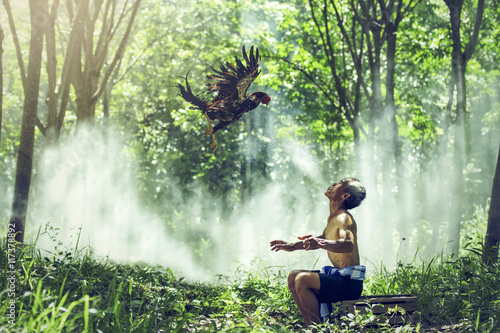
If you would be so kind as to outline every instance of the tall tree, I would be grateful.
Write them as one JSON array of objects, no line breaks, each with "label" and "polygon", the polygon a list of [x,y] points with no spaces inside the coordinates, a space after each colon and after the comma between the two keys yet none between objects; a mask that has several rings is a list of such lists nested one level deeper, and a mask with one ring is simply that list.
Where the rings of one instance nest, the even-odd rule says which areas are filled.
[{"label": "tall tree", "polygon": [[[68,41],[62,68],[58,75],[56,45],[56,22],[59,6],[59,0],[53,0],[49,10],[49,0],[30,1],[31,31],[30,50],[28,72],[25,72],[20,43],[17,34],[9,1],[3,0],[12,32],[22,79],[25,98],[19,147],[14,195],[12,206],[11,221],[16,227],[16,240],[23,243],[32,169],[35,126],[47,137],[49,143],[56,142],[63,124],[64,117],[70,98],[70,85],[73,85],[76,98],[76,106],[77,120],[79,124],[94,119],[96,102],[103,92],[107,82],[124,51],[139,5],[141,0],[127,1],[119,8],[119,0],[95,1],[86,0],[76,1],[66,1],[66,7],[71,24],[68,37],[59,39]],[[40,83],[40,77],[44,35],[46,38],[48,90],[47,94],[48,116],[46,125],[38,118],[37,111]],[[123,34],[116,51],[108,63],[111,41],[119,35],[121,30]],[[125,28],[121,28],[123,22],[125,22]]]},{"label": "tall tree", "polygon": [[[18,53],[18,59],[21,71],[24,93],[24,102],[20,141],[18,151],[17,166],[11,217],[10,223],[14,225],[16,234],[15,240],[22,243],[24,240],[26,216],[32,172],[33,156],[35,133],[35,127],[37,115],[41,68],[43,41],[44,30],[47,23],[48,0],[29,0],[31,31],[28,69],[25,76],[23,60]],[[12,33],[16,35],[9,3],[5,0],[3,1],[8,13],[11,23]]]},{"label": "tall tree", "polygon": [[2,29],[0,26],[0,146],[1,144],[2,125],[3,107],[3,61],[2,63],[3,55],[3,46],[4,34]]},{"label": "tall tree", "polygon": [[[63,64],[60,71],[57,66],[56,35],[55,23],[59,7],[59,0],[54,0],[50,13],[50,25],[46,32],[47,56],[48,91],[47,101],[48,107],[48,114],[45,126],[41,121],[37,123],[41,131],[46,134],[50,143],[56,141],[60,134],[68,104],[70,100],[70,85],[74,86],[74,91],[76,98],[76,112],[78,125],[87,121],[94,122],[96,103],[106,89],[107,83],[122,57],[141,1],[137,0],[130,2],[126,1],[120,9],[118,0],[95,1],[86,0],[66,2],[67,15],[71,24],[71,28],[67,41]],[[119,39],[118,45],[113,55],[111,50],[112,40]],[[120,29],[123,29],[120,36]]]},{"label": "tall tree", "polygon": [[[469,42],[464,47],[462,41],[462,22],[461,18],[464,4],[464,0],[444,0],[449,10],[452,45],[451,62],[451,76],[449,86],[449,98],[446,116],[448,122],[445,126],[449,127],[453,130],[454,142],[454,158],[452,187],[448,193],[457,194],[461,197],[453,197],[448,200],[454,203],[462,197],[465,192],[465,181],[463,175],[468,153],[467,145],[471,141],[469,136],[467,112],[466,85],[466,77],[465,77],[467,65],[473,54],[478,43],[480,29],[484,11],[485,0],[478,0],[473,31],[469,38]],[[460,221],[462,217],[463,209],[449,209],[450,214],[449,243],[451,252],[457,254],[459,249],[460,229]],[[453,110],[453,101],[455,101],[455,109]],[[464,207],[459,204],[458,207]]]},{"label": "tall tree", "polygon": [[[81,123],[94,120],[96,103],[105,90],[108,81],[123,54],[140,2],[137,0],[133,3],[126,27],[118,47],[111,61],[105,69],[101,79],[96,73],[101,73],[108,57],[110,41],[114,38],[120,23],[126,20],[129,9],[125,4],[116,18],[118,0],[108,0],[103,6],[103,1],[94,2],[91,7],[88,0],[79,1],[75,16],[70,16],[77,24],[73,27],[76,31],[75,37],[79,46],[75,50],[75,64],[71,72],[73,78],[72,82],[76,94],[77,122]],[[102,12],[102,22],[100,31],[96,29],[96,21]],[[94,37],[97,33],[99,37],[95,44]]]},{"label": "tall tree", "polygon": [[488,220],[488,224],[484,244],[483,259],[486,263],[491,264],[497,261],[499,253],[500,239],[500,147],[498,157],[493,183]]},{"label": "tall tree", "polygon": [[[368,119],[367,144],[370,152],[367,157],[367,164],[373,166],[379,165],[373,161],[377,158],[381,166],[374,171],[382,176],[382,188],[385,194],[389,194],[394,187],[400,184],[394,184],[394,170],[397,177],[401,156],[401,146],[396,117],[395,85],[397,36],[400,22],[421,2],[412,0],[404,1],[385,1],[365,0],[349,1],[347,5],[341,1],[325,0],[321,3],[313,0],[309,0],[313,20],[321,37],[323,48],[334,79],[340,111],[344,114],[352,128],[355,142],[358,147],[361,124],[360,118]],[[339,50],[333,41],[335,34],[333,24],[338,25],[338,30],[344,50]],[[340,68],[345,67],[347,56],[355,70],[353,75],[342,74]],[[392,244],[389,240],[385,244],[387,253],[392,252]],[[359,169],[361,153],[357,153]],[[389,221],[394,214],[382,218]],[[366,108],[360,108],[365,100]],[[317,16],[316,11],[322,14]],[[375,187],[373,183],[369,187]]]}]

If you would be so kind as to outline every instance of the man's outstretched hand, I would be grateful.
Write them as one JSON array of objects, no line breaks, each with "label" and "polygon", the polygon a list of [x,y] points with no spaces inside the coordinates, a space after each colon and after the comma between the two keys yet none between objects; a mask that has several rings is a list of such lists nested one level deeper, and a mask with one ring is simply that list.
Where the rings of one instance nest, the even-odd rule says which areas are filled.
[{"label": "man's outstretched hand", "polygon": [[[280,240],[275,240],[270,242],[271,250],[276,251],[283,250],[289,252],[296,250],[296,249],[313,250],[320,248],[324,248],[326,244],[326,240],[321,236],[315,237],[311,235],[306,235],[302,236],[298,236],[297,238],[302,241],[302,244],[298,243],[290,243]],[[293,245],[300,245],[297,248]]]},{"label": "man's outstretched hand", "polygon": [[294,251],[294,248],[292,243],[290,243],[280,240],[275,240],[270,242],[271,250],[276,252],[280,250],[286,251],[289,252]]},{"label": "man's outstretched hand", "polygon": [[311,249],[315,249],[319,248],[320,244],[323,245],[320,243],[322,240],[323,239],[309,235],[304,235],[306,236],[302,236],[296,237],[300,240],[302,240],[303,244],[303,248],[307,251]]}]

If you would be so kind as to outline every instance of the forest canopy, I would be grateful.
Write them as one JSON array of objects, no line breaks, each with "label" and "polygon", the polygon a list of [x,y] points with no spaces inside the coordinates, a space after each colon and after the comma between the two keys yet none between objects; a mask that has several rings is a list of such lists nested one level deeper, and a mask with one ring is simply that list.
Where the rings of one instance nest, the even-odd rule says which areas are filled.
[{"label": "forest canopy", "polygon": [[[247,261],[257,256],[268,257],[266,243],[275,236],[282,238],[318,229],[326,218],[323,192],[332,181],[355,175],[367,187],[368,199],[355,213],[360,226],[361,251],[366,261],[392,264],[397,257],[458,252],[467,242],[483,242],[500,140],[499,75],[499,11],[498,2],[470,1],[287,1],[115,1],[101,1],[31,1],[31,21],[24,14],[27,3],[3,1],[6,9],[0,13],[3,34],[1,134],[0,151],[0,181],[5,194],[0,200],[2,224],[5,228],[16,209],[16,179],[26,136],[32,136],[32,176],[26,208],[25,241],[31,242],[41,230],[54,227],[67,245],[76,239],[76,232],[98,252],[123,260],[136,259],[184,269],[192,275],[198,266],[211,273],[222,271],[234,260]],[[179,98],[176,86],[189,71],[193,88],[200,92],[212,67],[233,58],[252,45],[260,47],[262,72],[250,89],[267,91],[272,98],[269,109],[255,109],[218,136],[219,149],[212,155],[204,117]],[[34,88],[29,66],[35,66],[37,53],[40,79]],[[31,111],[31,134],[24,131],[23,117]],[[160,253],[176,253],[167,258]]]}]

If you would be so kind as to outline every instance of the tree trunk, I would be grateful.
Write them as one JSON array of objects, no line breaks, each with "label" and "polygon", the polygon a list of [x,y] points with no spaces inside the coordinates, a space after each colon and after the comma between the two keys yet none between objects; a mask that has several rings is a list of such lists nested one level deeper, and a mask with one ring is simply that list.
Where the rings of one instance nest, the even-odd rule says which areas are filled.
[{"label": "tree trunk", "polygon": [[451,35],[453,48],[452,51],[452,65],[450,86],[450,91],[455,91],[456,95],[451,93],[450,98],[456,98],[455,113],[455,118],[452,126],[454,142],[453,153],[453,167],[451,171],[451,186],[449,191],[450,195],[448,202],[449,227],[448,232],[448,253],[458,254],[460,246],[460,223],[462,216],[463,209],[464,183],[463,171],[464,167],[464,141],[463,130],[465,123],[465,109],[466,105],[465,96],[465,76],[461,74],[465,72],[465,65],[462,51],[461,34],[460,30],[461,24],[461,14],[463,6],[463,0],[445,0],[450,12]]},{"label": "tree trunk", "polygon": [[456,97],[455,120],[453,125],[454,137],[453,167],[452,174],[449,203],[449,246],[450,252],[458,254],[460,243],[460,223],[466,208],[462,203],[468,201],[463,199],[469,195],[465,191],[465,181],[463,173],[468,158],[467,154],[468,150],[467,147],[469,139],[468,126],[469,119],[466,114],[467,107],[466,92],[466,78],[465,76],[467,64],[473,54],[479,39],[479,33],[484,11],[484,0],[479,0],[478,2],[473,33],[463,52],[463,46],[461,42],[461,16],[464,0],[444,0],[449,9],[450,13],[451,34],[453,47],[452,52],[452,72],[449,93],[448,113],[447,118],[453,119],[450,112],[455,89],[456,87]]},{"label": "tree trunk", "polygon": [[490,207],[488,217],[488,224],[485,238],[483,256],[484,262],[490,265],[498,261],[500,237],[500,147],[498,157],[493,183]]},{"label": "tree trunk", "polygon": [[1,145],[1,138],[2,128],[3,102],[3,64],[2,60],[3,54],[3,47],[2,49],[4,36],[2,28],[0,26],[0,147]]},{"label": "tree trunk", "polygon": [[[127,41],[141,1],[137,0],[131,4],[131,9],[124,5],[120,14],[120,18],[114,25],[115,9],[118,0],[109,0],[105,2],[100,2],[98,8],[91,8],[88,0],[79,1],[75,22],[79,23],[73,27],[77,30],[78,43],[82,46],[75,51],[78,65],[73,67],[72,83],[75,89],[76,101],[77,126],[88,122],[93,123],[95,119],[95,111],[97,102],[105,90],[110,79],[123,55]],[[110,63],[103,69],[109,51],[109,44],[114,37],[116,30],[128,12],[130,12],[129,16],[127,24],[118,48]],[[99,15],[90,15],[89,11],[97,11],[101,11],[103,23],[97,27],[96,21]],[[93,40],[96,33],[100,36],[97,41]],[[101,31],[95,31],[99,27]]]},{"label": "tree trunk", "polygon": [[45,32],[47,60],[46,63],[48,82],[47,103],[48,111],[46,129],[45,131],[48,145],[53,145],[57,144],[60,132],[60,126],[58,126],[58,119],[57,112],[59,95],[57,91],[57,63],[56,46],[55,23],[57,15],[59,2],[54,0],[52,8],[49,16],[50,20]]},{"label": "tree trunk", "polygon": [[35,127],[37,116],[42,52],[44,28],[48,20],[43,18],[44,13],[48,13],[48,0],[29,0],[31,23],[31,35],[30,42],[29,61],[24,94],[25,98],[23,112],[20,141],[18,153],[15,184],[11,218],[10,223],[13,224],[16,232],[15,240],[19,242],[24,242],[25,226],[32,171]]}]

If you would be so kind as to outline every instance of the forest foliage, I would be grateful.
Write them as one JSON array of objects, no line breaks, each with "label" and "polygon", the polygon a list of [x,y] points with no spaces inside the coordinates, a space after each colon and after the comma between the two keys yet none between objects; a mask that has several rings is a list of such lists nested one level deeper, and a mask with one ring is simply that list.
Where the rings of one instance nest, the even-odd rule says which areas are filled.
[{"label": "forest foliage", "polygon": [[[398,236],[385,241],[384,256],[391,256],[400,239],[412,233],[431,233],[430,244],[414,242],[413,246],[428,249],[429,255],[440,251],[433,244],[450,243],[450,250],[457,252],[460,223],[468,218],[476,205],[487,205],[497,150],[500,118],[498,111],[498,7],[495,2],[486,5],[476,49],[466,68],[467,92],[465,122],[458,125],[452,61],[453,42],[448,8],[443,1],[404,1],[384,9],[375,1],[343,2],[300,1],[284,2],[252,1],[207,1],[186,2],[142,2],[126,49],[116,71],[110,76],[106,92],[96,105],[95,124],[103,129],[113,127],[123,134],[127,151],[136,165],[139,190],[144,204],[172,225],[171,211],[177,209],[200,188],[222,205],[222,220],[272,184],[298,182],[311,185],[306,195],[313,196],[319,184],[354,174],[391,205],[412,207],[409,222],[406,211],[389,213],[379,207],[370,207],[375,218],[369,222],[385,219]],[[261,51],[263,72],[251,89],[271,92],[273,100],[269,110],[255,110],[220,137],[222,149],[212,156],[206,144],[204,119],[180,100],[175,86],[188,71],[193,82],[203,83],[211,67],[239,55],[242,45],[257,45]],[[5,161],[1,174],[9,195],[3,197],[2,206],[6,217],[9,213],[21,118],[22,91],[15,57],[4,57],[3,67],[4,87],[1,155]],[[473,34],[477,4],[466,0],[461,13],[461,42],[464,48]],[[77,91],[71,90],[62,128],[63,138],[75,129]],[[290,151],[291,144],[306,151],[318,167],[320,176],[307,174]],[[48,113],[46,71],[42,70],[38,117],[43,120]],[[60,7],[58,21],[61,49],[56,53],[59,65],[63,62],[66,19]],[[30,24],[18,18],[17,25],[22,45],[27,49]],[[47,137],[37,130],[35,160],[48,144]],[[398,24],[393,55],[388,53],[389,27]],[[15,54],[11,37],[7,32],[3,47],[7,54]],[[117,40],[109,46],[113,53],[120,46]],[[458,196],[456,183],[462,185]],[[455,157],[464,155],[461,163]],[[194,88],[201,92],[202,84]]]},{"label": "forest foliage", "polygon": [[[115,186],[114,194],[134,188],[140,207],[148,212],[141,222],[151,217],[194,258],[195,263],[208,272],[217,260],[223,265],[233,260],[224,255],[263,246],[281,228],[283,237],[291,237],[304,230],[318,230],[317,217],[326,218],[316,204],[328,183],[349,176],[359,177],[368,189],[368,200],[356,213],[366,252],[400,271],[401,246],[408,246],[409,262],[416,252],[428,260],[439,255],[463,254],[465,244],[484,235],[500,138],[500,7],[497,1],[486,1],[474,51],[463,69],[465,94],[460,93],[455,57],[457,39],[452,33],[449,0],[359,1],[176,0],[144,1],[140,3],[125,49],[120,50],[120,40],[110,40],[98,82],[107,76],[106,87],[94,101],[95,110],[85,115],[99,133],[91,132],[84,149],[64,148],[84,127],[77,111],[80,101],[78,84],[68,82],[67,105],[60,101],[60,135],[51,138],[39,124],[34,134],[33,179],[26,230],[31,240],[40,226],[49,222],[62,229],[71,227],[75,201],[90,213],[87,225],[103,225],[104,217],[124,218],[109,207],[118,201],[106,189]],[[242,45],[260,47],[262,73],[249,90],[267,92],[272,98],[270,108],[254,110],[218,136],[219,149],[212,155],[204,117],[181,100],[176,86],[188,72],[194,92],[200,93],[212,66],[240,55]],[[0,150],[0,182],[4,195],[0,199],[0,228],[6,228],[11,211],[24,99],[17,52],[27,61],[31,28],[22,3],[12,3],[21,50],[17,51],[5,11],[0,12],[0,28],[3,32],[1,133]],[[70,39],[71,1],[59,4],[52,55],[43,50],[37,116],[42,124],[48,124],[54,80],[48,76],[54,60],[61,72]],[[75,180],[87,169],[90,174],[103,172],[103,196],[69,196],[55,203],[57,213],[40,214],[41,208],[52,197],[49,179]],[[465,52],[475,35],[479,1],[461,1],[460,22],[460,51]],[[125,167],[110,170],[83,163],[97,150],[103,163],[120,164],[122,160],[110,157],[122,153],[131,161],[133,183],[125,179]],[[476,299],[459,308],[472,310],[462,317],[488,322],[485,308],[478,309]],[[107,25],[97,13],[93,33],[86,35],[90,48],[98,49],[99,31]],[[46,284],[32,282],[28,297],[35,310]],[[106,296],[115,311],[122,311],[111,299],[124,296],[124,287],[133,287],[114,279],[116,293]],[[94,293],[73,294],[74,307],[90,307]],[[454,265],[481,265],[474,260],[454,257],[454,264],[439,266],[439,271]],[[54,165],[48,153],[57,146],[66,154]],[[468,286],[469,277],[458,277],[459,267],[452,275]],[[130,304],[142,309],[145,295]],[[58,293],[59,308],[63,306],[64,286]],[[286,293],[280,289],[264,291],[266,295]],[[454,296],[470,296],[475,287]],[[75,67],[85,73],[87,61]],[[71,262],[65,268],[69,275],[74,270]],[[87,311],[83,326],[88,330],[89,320]],[[118,35],[125,32],[126,24],[115,31]],[[78,54],[88,61],[92,52]],[[44,271],[41,259],[33,264]],[[275,191],[278,195],[267,200],[265,196]],[[229,286],[222,294],[234,295]],[[257,283],[258,277],[243,283]],[[181,308],[170,311],[185,313]]]}]

